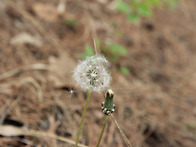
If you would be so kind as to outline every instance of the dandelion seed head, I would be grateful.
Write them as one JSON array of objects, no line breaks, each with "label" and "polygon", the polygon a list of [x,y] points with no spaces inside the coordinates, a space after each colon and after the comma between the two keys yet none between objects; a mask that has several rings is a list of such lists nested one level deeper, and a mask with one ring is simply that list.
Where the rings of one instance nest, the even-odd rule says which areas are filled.
[{"label": "dandelion seed head", "polygon": [[107,87],[109,86],[111,78],[110,74],[108,73],[108,69],[110,65],[106,58],[104,56],[98,55],[94,55],[96,56],[89,57],[79,63],[77,67],[75,68],[74,72],[73,77],[77,82],[78,85],[85,90],[87,90],[91,88],[94,91],[99,92],[103,90]]}]

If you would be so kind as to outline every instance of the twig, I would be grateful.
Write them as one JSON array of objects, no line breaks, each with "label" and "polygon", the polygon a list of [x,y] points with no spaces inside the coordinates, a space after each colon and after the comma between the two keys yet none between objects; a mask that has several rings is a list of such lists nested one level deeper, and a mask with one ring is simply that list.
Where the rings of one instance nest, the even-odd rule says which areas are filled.
[{"label": "twig", "polygon": [[98,54],[97,50],[96,41],[94,37],[93,39],[95,52],[96,56]]},{"label": "twig", "polygon": [[118,123],[113,116],[112,114],[111,116],[117,127],[123,139],[127,145],[129,147],[133,147],[130,143],[126,136],[120,127]]},{"label": "twig", "polygon": [[45,38],[58,50],[61,55],[62,53],[65,54],[63,47],[60,45],[59,44],[54,38],[56,37],[50,34],[51,35],[49,35],[46,30],[42,27],[38,21],[35,20],[37,19],[35,19],[22,8],[17,5],[12,1],[8,0],[4,0],[4,2],[18,12],[26,19],[32,23],[36,28],[44,37]]},{"label": "twig", "polygon": [[12,70],[5,72],[1,74],[0,75],[0,81],[15,75],[22,72],[30,70],[49,70],[49,66],[46,64],[32,64],[34,65],[29,65],[25,66]]},{"label": "twig", "polygon": [[[45,132],[34,130],[27,130],[17,127],[6,125],[1,126],[0,124],[0,134],[4,136],[17,136],[21,135],[36,136],[48,137],[58,140],[68,143],[72,144],[76,144],[75,143],[73,140],[63,137],[56,135],[51,133]],[[81,147],[89,147],[85,145],[79,143],[78,146]]]},{"label": "twig", "polygon": [[[37,131],[33,130],[29,130],[28,132],[27,130],[27,135],[40,135],[40,136],[53,138],[57,140],[58,140],[72,144],[75,144],[75,141],[68,139],[64,137],[58,136],[54,134],[45,132]],[[79,143],[78,146],[81,147],[86,147],[88,146]]]},{"label": "twig", "polygon": [[8,110],[9,106],[6,106],[5,111],[4,109],[3,113],[0,118],[0,125],[2,125],[7,115]]},{"label": "twig", "polygon": [[20,93],[15,100],[11,102],[8,102],[5,107],[4,111],[2,113],[0,120],[0,125],[2,125],[7,115],[11,110],[12,108],[16,108],[15,107],[18,103],[18,102],[22,100],[22,97]]},{"label": "twig", "polygon": [[15,85],[22,85],[26,83],[30,83],[34,86],[35,86],[36,89],[38,94],[38,101],[41,102],[43,101],[43,95],[42,90],[38,82],[32,78],[30,77],[26,77],[28,78],[23,78],[18,80],[12,81],[8,83],[0,84],[1,89],[2,88],[3,88],[7,87],[5,88]]}]

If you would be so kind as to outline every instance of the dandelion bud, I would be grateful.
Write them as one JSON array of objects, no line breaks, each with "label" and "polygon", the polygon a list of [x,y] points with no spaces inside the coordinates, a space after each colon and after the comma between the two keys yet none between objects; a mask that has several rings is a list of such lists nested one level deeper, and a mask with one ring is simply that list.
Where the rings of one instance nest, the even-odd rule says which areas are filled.
[{"label": "dandelion bud", "polygon": [[104,56],[98,55],[94,55],[96,56],[89,57],[82,61],[78,64],[74,71],[73,77],[77,82],[78,85],[85,90],[92,89],[92,91],[100,92],[101,91],[108,87],[110,83],[111,77],[107,70],[110,64],[109,63]]}]

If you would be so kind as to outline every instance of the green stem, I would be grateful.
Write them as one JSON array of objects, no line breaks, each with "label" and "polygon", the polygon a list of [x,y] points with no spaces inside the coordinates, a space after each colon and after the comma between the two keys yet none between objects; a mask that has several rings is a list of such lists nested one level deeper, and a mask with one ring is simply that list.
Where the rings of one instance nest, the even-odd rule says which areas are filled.
[{"label": "green stem", "polygon": [[96,147],[99,147],[103,134],[106,124],[108,117],[108,115],[105,115],[104,123],[103,124],[101,133],[99,137],[98,143],[97,143]]},{"label": "green stem", "polygon": [[90,97],[90,96],[92,92],[92,90],[89,90],[88,93],[86,101],[85,106],[83,110],[82,117],[80,122],[79,129],[77,133],[77,139],[76,137],[75,147],[77,147],[79,142],[79,139],[82,127],[84,120],[84,119],[86,112]]}]

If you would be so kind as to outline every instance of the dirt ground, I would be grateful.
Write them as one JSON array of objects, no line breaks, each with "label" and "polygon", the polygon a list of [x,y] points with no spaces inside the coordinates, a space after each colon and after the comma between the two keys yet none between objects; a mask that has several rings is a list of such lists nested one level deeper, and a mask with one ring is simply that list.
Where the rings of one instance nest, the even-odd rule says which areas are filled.
[{"label": "dirt ground", "polygon": [[[132,23],[127,20],[126,16],[112,9],[112,0],[77,1],[65,0],[0,0],[0,6],[0,147],[67,147],[75,146],[69,141],[75,141],[78,128],[83,108],[85,103],[86,93],[80,89],[72,78],[73,71],[81,57],[86,44],[93,46],[93,38],[98,38],[106,42],[110,41],[124,45],[128,50],[128,54],[122,57],[116,62],[112,62],[111,73],[113,79],[110,87],[114,92],[114,102],[117,108],[113,115],[133,147],[194,147],[196,143],[196,31],[196,0],[180,0],[176,9],[162,8],[154,10],[154,16],[150,18],[142,18],[140,22]],[[96,146],[104,118],[101,108],[101,104],[104,100],[104,93],[92,93],[79,143],[89,146]],[[109,117],[101,145],[103,147],[122,147],[126,146],[113,119]],[[130,75],[123,75],[118,67],[125,66],[130,70]],[[102,52],[98,46],[98,53]]]}]

